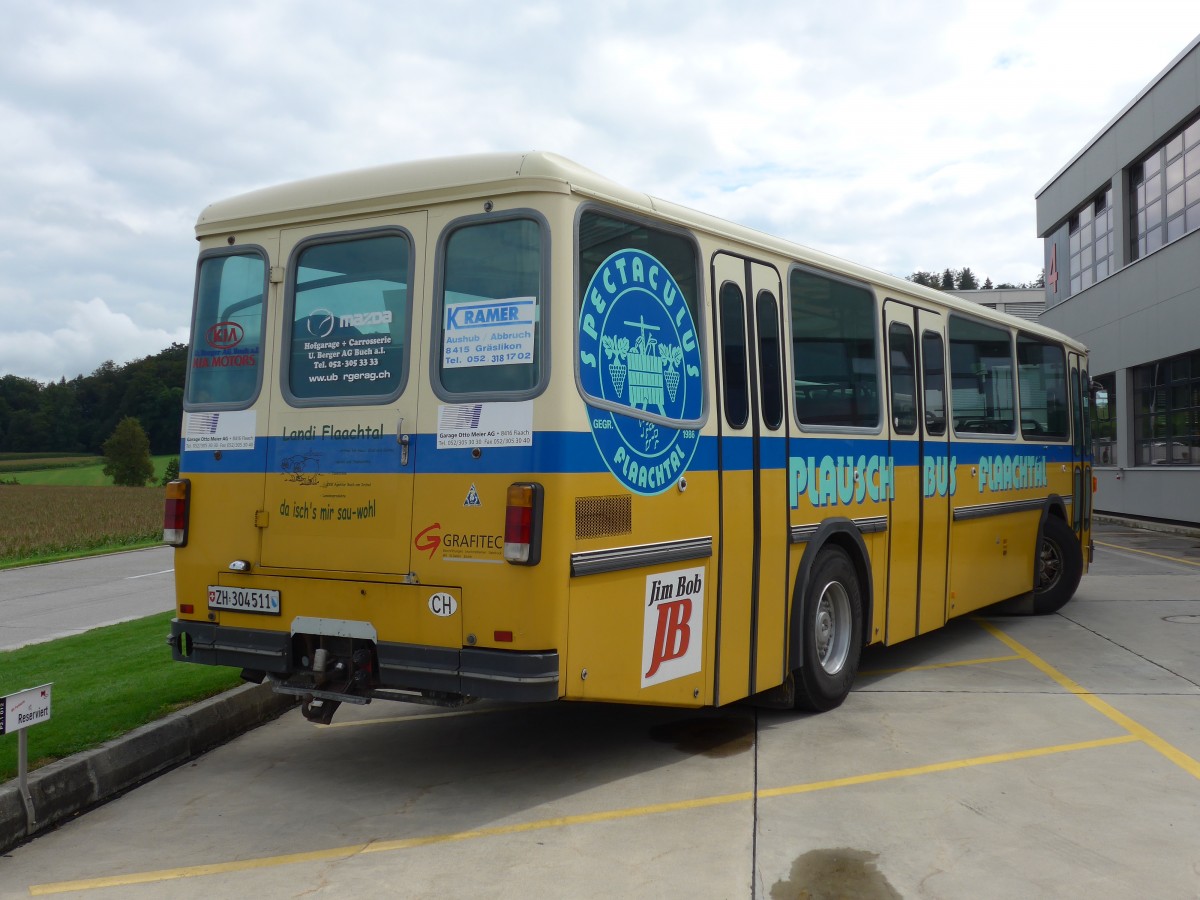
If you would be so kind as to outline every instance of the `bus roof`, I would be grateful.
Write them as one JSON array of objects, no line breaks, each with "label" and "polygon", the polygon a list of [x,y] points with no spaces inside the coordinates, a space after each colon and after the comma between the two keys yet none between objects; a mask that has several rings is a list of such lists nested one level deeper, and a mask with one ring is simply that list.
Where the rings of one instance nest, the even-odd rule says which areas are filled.
[{"label": "bus roof", "polygon": [[910,296],[921,297],[954,311],[1001,321],[1026,331],[1061,340],[1082,351],[1084,345],[1048,328],[921,285],[625,187],[559,155],[543,151],[477,154],[403,162],[315,177],[256,190],[213,203],[202,211],[195,226],[198,238],[255,227],[292,224],[342,216],[369,214],[476,196],[535,191],[578,194],[651,215],[690,229],[725,237],[790,258],[796,262],[816,266]]}]

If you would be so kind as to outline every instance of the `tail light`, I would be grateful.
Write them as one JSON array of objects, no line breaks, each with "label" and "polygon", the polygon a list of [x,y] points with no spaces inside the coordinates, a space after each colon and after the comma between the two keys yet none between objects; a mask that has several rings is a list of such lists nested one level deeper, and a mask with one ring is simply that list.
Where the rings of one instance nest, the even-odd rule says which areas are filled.
[{"label": "tail light", "polygon": [[504,542],[504,559],[510,563],[531,566],[539,563],[541,544],[543,486],[537,483],[514,483],[508,487]]},{"label": "tail light", "polygon": [[166,487],[163,523],[163,543],[182,548],[187,542],[190,481],[186,479],[170,481]]}]

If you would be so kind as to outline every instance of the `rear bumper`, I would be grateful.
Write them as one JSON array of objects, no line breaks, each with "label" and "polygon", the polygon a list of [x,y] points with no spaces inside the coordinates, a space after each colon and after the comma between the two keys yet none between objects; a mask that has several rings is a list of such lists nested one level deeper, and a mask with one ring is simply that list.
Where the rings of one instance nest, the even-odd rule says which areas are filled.
[{"label": "rear bumper", "polygon": [[[557,651],[533,652],[472,648],[461,649],[382,642],[376,644],[380,686],[402,690],[443,692],[481,698],[524,702],[551,701],[559,698],[559,656]],[[262,671],[287,678],[294,670],[291,635],[283,632],[223,627],[212,623],[172,620],[169,642],[174,660]]]}]

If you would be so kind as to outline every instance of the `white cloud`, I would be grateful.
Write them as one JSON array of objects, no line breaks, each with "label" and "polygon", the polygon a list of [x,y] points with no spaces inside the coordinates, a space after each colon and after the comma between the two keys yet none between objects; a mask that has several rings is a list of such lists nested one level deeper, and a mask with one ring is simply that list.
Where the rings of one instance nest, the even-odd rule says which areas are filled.
[{"label": "white cloud", "polygon": [[123,363],[138,358],[155,354],[175,342],[187,343],[188,329],[185,324],[172,329],[146,326],[128,314],[112,310],[103,299],[93,298],[87,302],[71,302],[60,326],[48,330],[0,331],[0,358],[6,361],[8,371],[42,382],[56,381],[65,376],[69,380],[80,374],[89,374],[107,360]]},{"label": "white cloud", "polygon": [[[601,4],[444,0],[440,4],[248,0],[172,6],[151,0],[66,1],[2,5],[0,18],[7,40],[0,70],[0,372],[57,378],[62,360],[79,358],[79,372],[110,358],[154,352],[183,334],[196,255],[191,226],[207,202],[257,187],[331,171],[407,159],[488,150],[551,149],[635,188],[899,274],[966,265],[998,282],[1035,278],[1043,256],[1034,225],[1034,193],[1200,31],[1200,6],[1192,0],[1142,0],[1135,16],[1113,0],[1053,0],[802,3],[764,0],[734,5],[720,0],[615,0]],[[68,324],[76,320],[110,328],[102,342]]]}]

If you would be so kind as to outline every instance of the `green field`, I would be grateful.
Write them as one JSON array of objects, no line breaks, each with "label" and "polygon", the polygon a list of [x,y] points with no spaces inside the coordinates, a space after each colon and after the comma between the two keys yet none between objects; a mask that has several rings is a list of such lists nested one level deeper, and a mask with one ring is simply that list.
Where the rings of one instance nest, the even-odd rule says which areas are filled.
[{"label": "green field", "polygon": [[[173,611],[98,629],[79,635],[0,653],[0,696],[53,682],[51,720],[27,729],[28,751],[31,769],[98,745],[189,704],[224,691],[242,683],[237,669],[186,664],[173,661],[165,641]],[[16,776],[18,733],[0,736],[0,782]]]},{"label": "green field", "polygon": [[[112,479],[103,474],[104,458],[98,456],[69,454],[4,454],[0,459],[0,480],[7,482],[14,480],[21,485],[103,486],[113,484]],[[154,484],[160,483],[168,462],[174,455],[152,456],[155,469]]]}]

